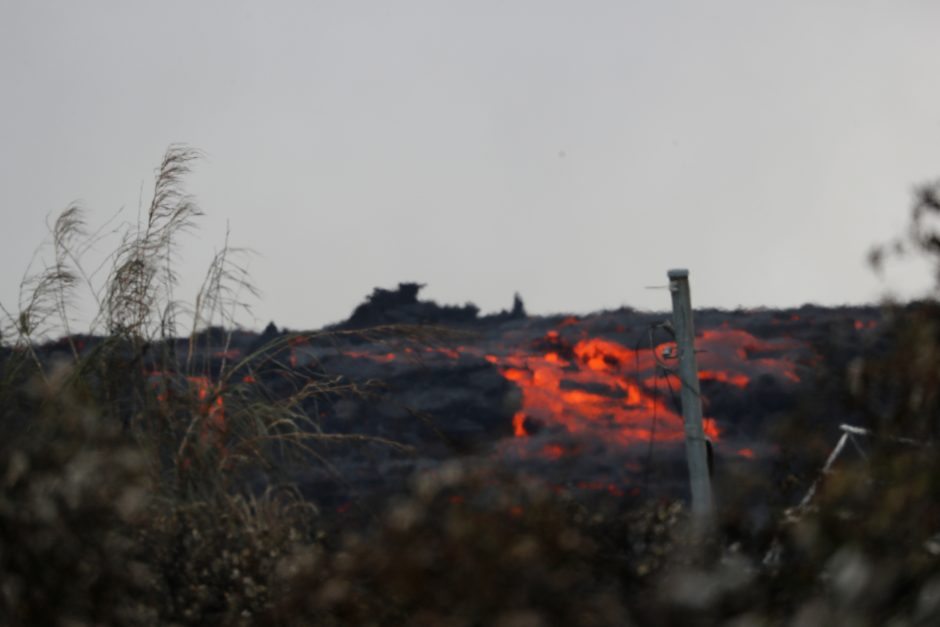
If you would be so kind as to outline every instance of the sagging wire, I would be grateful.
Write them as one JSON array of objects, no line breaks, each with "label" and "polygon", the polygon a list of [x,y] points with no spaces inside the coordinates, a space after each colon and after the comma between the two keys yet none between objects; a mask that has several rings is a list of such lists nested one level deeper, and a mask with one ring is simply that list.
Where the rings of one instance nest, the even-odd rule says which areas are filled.
[{"label": "sagging wire", "polygon": [[675,333],[671,324],[668,320],[656,325],[652,325],[649,331],[650,337],[650,349],[652,353],[657,367],[662,371],[664,379],[667,384],[672,402],[676,412],[681,415],[682,411],[681,404],[671,383],[670,375],[675,376],[678,381],[682,383],[681,377],[667,364],[659,359],[653,346],[653,338],[652,334],[655,329],[662,328],[675,340]]},{"label": "sagging wire", "polygon": [[[654,367],[653,414],[651,420],[651,426],[649,432],[648,445],[642,482],[642,489],[645,494],[648,490],[648,486],[651,469],[657,421],[658,370]],[[643,340],[642,335],[636,342],[634,346],[635,368],[635,380],[638,386],[640,385],[640,371],[639,358],[640,344]],[[653,326],[651,325],[649,332],[650,349],[652,350],[652,332]]]},{"label": "sagging wire", "polygon": [[[658,356],[653,352],[654,358],[656,362],[663,370],[667,377],[667,382],[670,374],[676,377],[679,384],[687,388],[697,396],[701,397],[701,391],[682,379],[681,375],[674,369],[670,367],[664,362],[659,360]],[[652,328],[662,328],[671,336],[676,345],[676,353],[674,357],[677,359],[679,358],[678,347],[678,341],[676,337],[675,330],[670,321],[668,320],[651,327]],[[707,352],[706,350],[697,349],[693,348],[694,353]],[[677,410],[681,413],[681,409]],[[680,407],[677,403],[677,408]]]},{"label": "sagging wire", "polygon": [[[658,423],[659,387],[660,370],[661,369],[674,401],[675,397],[668,375],[671,371],[667,365],[660,361],[655,349],[654,338],[654,332],[661,327],[675,337],[670,321],[666,321],[650,325],[647,330],[649,348],[654,360],[653,412],[651,417],[646,458],[644,465],[643,484],[644,493],[648,491],[648,486],[652,468],[656,432]],[[635,362],[635,379],[638,385],[640,384],[639,350],[642,337],[637,340],[634,348]]]}]

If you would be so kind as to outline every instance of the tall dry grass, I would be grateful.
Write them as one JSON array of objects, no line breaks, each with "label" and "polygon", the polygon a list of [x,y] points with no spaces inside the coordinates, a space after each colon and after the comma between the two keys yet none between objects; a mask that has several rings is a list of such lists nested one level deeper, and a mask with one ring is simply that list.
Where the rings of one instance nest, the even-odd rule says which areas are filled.
[{"label": "tall dry grass", "polygon": [[[174,622],[232,624],[267,606],[266,581],[278,557],[293,543],[310,540],[318,509],[278,483],[291,463],[318,463],[333,468],[322,447],[345,443],[401,447],[392,441],[324,432],[306,409],[311,399],[370,393],[360,385],[329,375],[316,366],[300,370],[280,361],[297,335],[280,335],[241,359],[210,360],[211,352],[228,349],[238,315],[258,295],[245,268],[249,251],[224,244],[211,261],[198,293],[189,301],[178,296],[182,241],[203,213],[185,189],[185,181],[200,153],[182,145],[170,146],[157,169],[150,202],[137,221],[117,227],[119,245],[101,263],[86,269],[89,253],[102,241],[104,228],[92,229],[79,205],[68,206],[50,226],[50,242],[26,271],[15,308],[0,305],[0,478],[4,483],[0,507],[0,618],[7,624],[89,624]],[[289,380],[287,393],[269,391],[260,375],[252,386],[241,382],[260,368]],[[83,298],[96,306],[88,333],[74,333],[74,311]]]}]

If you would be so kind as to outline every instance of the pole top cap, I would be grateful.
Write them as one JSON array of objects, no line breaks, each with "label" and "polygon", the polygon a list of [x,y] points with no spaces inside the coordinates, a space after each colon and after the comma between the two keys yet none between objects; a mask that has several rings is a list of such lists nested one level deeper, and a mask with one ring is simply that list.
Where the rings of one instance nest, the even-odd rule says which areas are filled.
[{"label": "pole top cap", "polygon": [[668,270],[668,278],[671,280],[679,279],[688,278],[689,273],[688,269],[679,268],[677,269],[672,269]]}]

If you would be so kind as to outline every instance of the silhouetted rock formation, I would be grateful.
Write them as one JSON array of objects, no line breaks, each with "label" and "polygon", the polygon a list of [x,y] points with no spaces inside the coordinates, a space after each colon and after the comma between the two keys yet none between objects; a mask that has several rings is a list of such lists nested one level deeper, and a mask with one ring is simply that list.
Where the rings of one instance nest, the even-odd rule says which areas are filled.
[{"label": "silhouetted rock formation", "polygon": [[525,320],[528,316],[524,304],[520,295],[515,292],[511,310],[503,310],[498,313],[486,316],[482,319],[487,322],[501,322],[511,320]]},{"label": "silhouetted rock formation", "polygon": [[343,329],[352,329],[391,324],[460,324],[476,321],[480,309],[470,302],[462,306],[442,306],[432,301],[422,301],[418,299],[418,293],[425,285],[420,283],[400,283],[395,291],[377,287],[364,303],[357,306],[350,318],[336,327]]},{"label": "silhouetted rock formation", "polygon": [[524,304],[519,293],[517,291],[514,295],[513,307],[509,315],[514,318],[523,318],[527,317],[527,315]]},{"label": "silhouetted rock formation", "polygon": [[254,352],[262,349],[268,346],[278,338],[285,333],[283,331],[278,329],[274,322],[272,320],[250,345],[249,351]]}]

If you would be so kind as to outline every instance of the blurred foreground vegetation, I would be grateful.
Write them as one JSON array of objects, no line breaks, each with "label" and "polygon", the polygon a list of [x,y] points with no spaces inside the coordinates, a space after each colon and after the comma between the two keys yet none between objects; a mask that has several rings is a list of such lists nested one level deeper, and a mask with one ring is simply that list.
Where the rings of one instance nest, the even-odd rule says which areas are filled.
[{"label": "blurred foreground vegetation", "polygon": [[[776,478],[729,474],[718,488],[719,514],[707,534],[694,532],[682,503],[666,500],[626,500],[604,493],[585,500],[496,468],[453,461],[415,477],[408,493],[352,512],[323,507],[277,479],[285,464],[329,461],[318,444],[338,438],[319,432],[300,408],[312,394],[364,393],[316,371],[287,398],[274,401],[239,383],[243,361],[210,373],[192,349],[208,325],[230,326],[243,294],[252,292],[235,249],[225,247],[210,267],[203,289],[188,307],[174,299],[176,243],[200,212],[180,186],[195,152],[172,146],[158,170],[152,203],[141,223],[128,228],[102,285],[95,287],[79,263],[90,235],[76,206],[64,212],[52,229],[52,262],[26,277],[20,307],[6,312],[0,367],[0,623],[14,625],[427,625],[533,627],[544,625],[940,625],[940,461],[934,449],[940,418],[940,305],[887,306],[883,348],[870,358],[822,364],[815,391],[778,435],[780,451],[800,451],[813,462]],[[839,460],[808,505],[796,506],[835,442],[813,426],[814,417],[838,407],[872,432],[860,453]],[[872,256],[878,264],[892,253],[924,252],[940,266],[940,240],[925,223],[940,211],[935,188],[927,186],[917,198],[909,237]],[[68,327],[68,309],[79,286],[88,283],[100,308],[95,324],[107,341],[84,353]],[[36,353],[55,323],[65,325],[67,357],[50,365]],[[770,523],[753,525],[755,503]],[[276,356],[280,338],[260,351]],[[216,407],[225,390],[224,422]],[[154,386],[153,371],[171,383]]]}]

